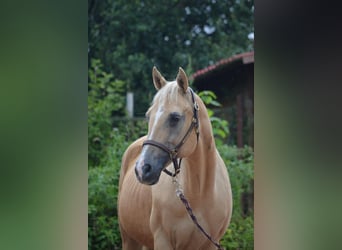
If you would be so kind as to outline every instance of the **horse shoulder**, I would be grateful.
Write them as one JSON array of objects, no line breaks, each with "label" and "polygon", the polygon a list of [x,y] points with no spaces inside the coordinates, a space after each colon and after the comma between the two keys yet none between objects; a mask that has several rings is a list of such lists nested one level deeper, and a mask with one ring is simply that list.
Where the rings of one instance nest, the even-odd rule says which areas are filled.
[{"label": "horse shoulder", "polygon": [[132,248],[126,247],[122,249],[141,249],[142,244],[148,246],[152,249],[153,247],[153,237],[149,227],[149,220],[151,209],[151,187],[149,186],[140,184],[135,177],[134,170],[135,163],[141,152],[143,142],[147,137],[141,137],[130,145],[126,150],[122,158],[119,186],[118,205],[118,214],[120,226],[121,236],[125,245],[135,246]]}]

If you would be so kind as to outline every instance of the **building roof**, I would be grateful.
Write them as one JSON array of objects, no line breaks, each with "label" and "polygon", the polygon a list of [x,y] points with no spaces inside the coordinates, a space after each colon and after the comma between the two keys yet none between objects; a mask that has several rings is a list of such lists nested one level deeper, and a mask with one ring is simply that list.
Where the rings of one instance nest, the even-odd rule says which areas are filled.
[{"label": "building roof", "polygon": [[232,56],[221,60],[212,65],[197,71],[192,75],[189,78],[196,90],[200,91],[205,90],[210,90],[214,91],[219,99],[232,97],[236,95],[248,82],[253,82],[254,74],[254,51],[250,51]]},{"label": "building roof", "polygon": [[242,54],[237,54],[228,58],[220,60],[214,64],[207,67],[199,70],[190,76],[190,79],[194,81],[198,78],[200,78],[215,72],[222,68],[226,68],[226,67],[235,63],[236,62],[242,62],[242,64],[245,64],[254,63],[254,51],[249,51],[251,52],[240,53]]}]

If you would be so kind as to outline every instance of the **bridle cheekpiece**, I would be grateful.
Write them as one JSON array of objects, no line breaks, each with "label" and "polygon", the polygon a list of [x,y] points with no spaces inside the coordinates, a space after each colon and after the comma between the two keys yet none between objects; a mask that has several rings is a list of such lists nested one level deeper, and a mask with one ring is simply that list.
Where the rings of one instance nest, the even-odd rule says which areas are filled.
[{"label": "bridle cheekpiece", "polygon": [[178,154],[179,150],[181,147],[186,141],[190,135],[193,129],[195,129],[197,140],[198,142],[199,136],[199,124],[198,115],[199,107],[195,99],[193,91],[190,87],[189,89],[191,94],[192,101],[194,105],[193,110],[193,116],[191,124],[189,128],[181,141],[173,148],[172,149],[163,144],[153,140],[146,140],[143,142],[143,146],[147,145],[151,145],[159,148],[166,152],[169,156],[174,166],[175,172],[173,173],[166,169],[163,170],[165,173],[173,177],[175,177],[180,171],[180,167],[182,158],[181,157],[178,161]]}]

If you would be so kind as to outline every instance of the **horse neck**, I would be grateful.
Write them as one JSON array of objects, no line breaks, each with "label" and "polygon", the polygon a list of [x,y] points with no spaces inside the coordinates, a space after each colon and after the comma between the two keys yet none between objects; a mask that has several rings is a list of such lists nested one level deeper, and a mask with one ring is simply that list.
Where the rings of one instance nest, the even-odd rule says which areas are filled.
[{"label": "horse neck", "polygon": [[206,109],[203,103],[198,101],[200,107],[199,118],[199,130],[200,134],[198,142],[195,151],[188,157],[184,159],[187,166],[182,169],[182,172],[184,172],[184,189],[192,194],[205,195],[212,192],[215,183],[216,161],[216,148],[211,125]]}]

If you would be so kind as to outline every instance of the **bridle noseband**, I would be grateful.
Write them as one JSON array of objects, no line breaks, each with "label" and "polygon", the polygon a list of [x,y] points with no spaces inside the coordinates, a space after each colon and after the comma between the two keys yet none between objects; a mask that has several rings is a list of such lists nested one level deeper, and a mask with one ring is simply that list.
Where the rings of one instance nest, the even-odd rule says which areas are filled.
[{"label": "bridle noseband", "polygon": [[185,143],[193,129],[195,129],[197,140],[198,142],[199,134],[199,127],[198,114],[199,108],[194,96],[193,90],[189,87],[194,106],[193,111],[193,116],[191,124],[189,128],[181,141],[175,147],[171,149],[163,144],[153,140],[146,140],[143,142],[143,146],[147,145],[151,145],[159,148],[169,154],[169,156],[173,163],[175,171],[176,172],[172,173],[166,169],[163,170],[165,173],[173,177],[175,177],[180,171],[181,158],[178,162],[177,158],[179,150],[184,143]]}]

